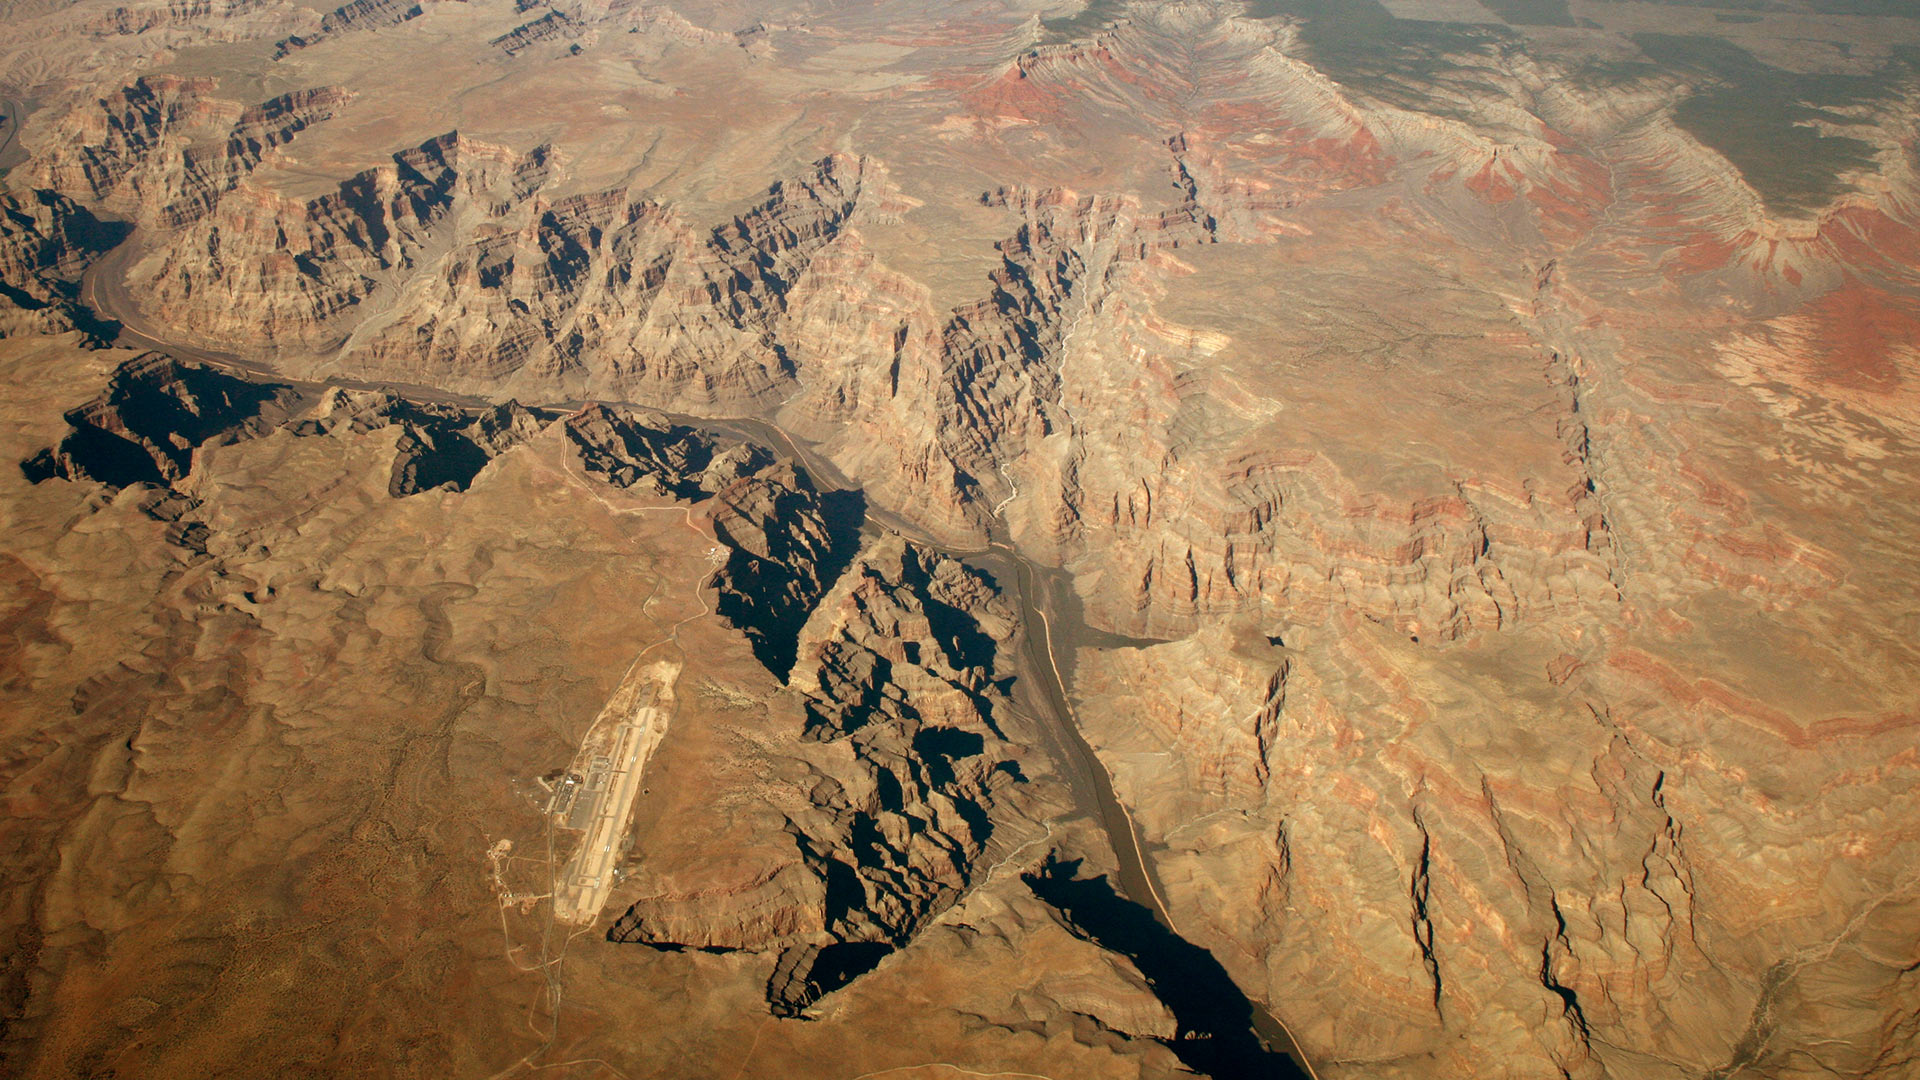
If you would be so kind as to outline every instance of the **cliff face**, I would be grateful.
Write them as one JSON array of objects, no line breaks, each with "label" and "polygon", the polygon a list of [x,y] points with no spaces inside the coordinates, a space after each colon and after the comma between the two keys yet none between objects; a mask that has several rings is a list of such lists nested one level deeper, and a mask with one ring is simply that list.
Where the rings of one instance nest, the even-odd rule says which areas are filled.
[{"label": "cliff face", "polygon": [[47,189],[0,196],[0,335],[53,334],[79,329],[94,335],[106,333],[96,317],[79,302],[80,282],[87,266],[121,239],[122,229],[102,221],[71,200]]},{"label": "cliff face", "polygon": [[328,118],[353,95],[338,87],[323,87],[289,93],[250,107],[212,96],[217,80],[159,76],[141,79],[91,104],[75,108],[42,131],[42,147],[30,169],[37,183],[95,204],[144,226],[173,230],[202,218],[272,151],[312,124]]},{"label": "cliff face", "polygon": [[[793,764],[806,787],[797,805],[761,819],[764,836],[744,846],[767,852],[768,864],[704,869],[671,861],[642,868],[639,889],[643,894],[610,932],[618,940],[704,948],[779,950],[780,958],[766,993],[777,1014],[797,1013],[906,945],[977,883],[996,830],[1028,831],[1020,727],[1010,714],[998,654],[1015,632],[1013,614],[991,585],[957,562],[892,538],[865,546],[807,619],[787,681],[799,710],[790,720],[809,747]],[[993,850],[1011,850],[1003,837]]]},{"label": "cliff face", "polygon": [[604,32],[623,29],[627,34],[644,35],[650,45],[663,51],[682,47],[736,43],[736,36],[722,33],[697,25],[669,7],[636,3],[632,0],[577,0],[553,4],[540,0],[524,0],[515,5],[519,13],[543,12],[490,41],[511,57],[546,43],[566,42],[571,53],[596,43]]},{"label": "cliff face", "polygon": [[540,393],[585,392],[708,411],[761,403],[794,374],[779,342],[787,295],[817,252],[859,215],[886,212],[885,174],[848,156],[822,159],[810,172],[773,186],[764,201],[730,223],[701,236],[664,209],[614,191],[552,199],[544,192],[564,171],[548,147],[520,155],[450,133],[395,156],[394,163],[344,182],[337,193],[302,205],[249,189],[222,200],[216,213],[175,234],[134,271],[150,315],[200,326],[205,340],[222,345],[265,337],[285,349],[318,350],[346,335],[343,351],[367,374],[484,390],[513,386]]},{"label": "cliff face", "polygon": [[193,450],[216,439],[256,437],[286,417],[287,393],[234,378],[217,371],[154,353],[125,362],[99,397],[65,415],[70,431],[57,445],[43,450],[20,466],[34,482],[55,478],[95,481],[117,487],[139,484],[170,485],[190,472]]},{"label": "cliff face", "polygon": [[[193,1029],[231,1060],[374,1059],[399,1036],[457,1041],[460,1059],[503,1068],[541,1046],[538,1036],[493,1043],[547,983],[544,953],[575,991],[619,1010],[622,1029],[683,1006],[689,978],[730,1018],[645,1051],[663,1069],[723,1070],[766,1028],[759,1048],[781,1071],[832,1058],[841,1042],[874,1068],[900,1067],[985,1038],[1028,1067],[1097,1075],[1171,1069],[1169,1014],[1131,963],[1067,932],[1018,880],[1055,842],[1099,843],[1081,827],[1039,828],[1066,808],[1044,758],[1027,756],[996,671],[1014,620],[989,585],[948,558],[877,540],[854,561],[803,475],[765,449],[634,410],[591,409],[562,417],[506,405],[482,410],[310,384],[257,384],[159,355],[126,357],[8,340],[0,368],[30,410],[7,413],[0,440],[28,468],[0,474],[9,514],[3,565],[7,627],[43,626],[0,647],[0,689],[13,746],[39,747],[36,798],[9,818],[8,953],[0,968],[9,1067],[57,1072],[72,1052],[42,1049],[53,1032],[128,1063],[117,1016]],[[538,859],[553,826],[533,778],[570,758],[581,725],[640,650],[677,644],[690,659],[670,740],[641,797],[645,842],[627,862],[614,933],[660,944],[543,940],[554,867]],[[277,984],[239,990],[231,1007],[316,1036],[264,1043],[237,1032],[224,1007],[202,1018],[173,1011],[261,964],[298,966],[313,947],[356,955],[351,974],[321,963],[304,982],[341,991],[285,1006]],[[728,819],[752,822],[771,805],[775,875],[765,884],[735,878],[757,849]],[[790,691],[753,654],[754,633],[799,636]],[[443,1010],[402,1009],[421,953],[435,955]],[[294,921],[297,944],[230,921],[234,902]],[[912,1017],[903,1037],[870,1046],[859,1034],[878,1016]],[[747,600],[794,607],[725,614],[723,597],[751,585]],[[135,1065],[140,1071],[186,1069],[170,1043]],[[79,868],[63,853],[125,844],[115,858]],[[77,370],[99,393],[61,416]],[[79,1024],[60,1004],[81,996],[108,1006]],[[372,971],[395,976],[370,996],[346,991]],[[125,969],[126,986],[102,991],[98,964]],[[550,663],[564,653],[597,674],[583,681]],[[700,809],[657,817],[668,795]],[[776,1023],[768,1006],[810,1022]]]},{"label": "cliff face", "polygon": [[293,347],[316,345],[333,333],[328,318],[366,303],[386,280],[412,270],[446,244],[443,234],[454,217],[482,216],[524,199],[544,180],[550,153],[542,148],[520,156],[450,134],[395,156],[393,164],[353,177],[334,193],[303,205],[250,189],[221,200],[214,213],[173,234],[165,249],[151,254],[133,269],[132,280],[150,295],[147,309],[164,317],[195,322],[205,340],[227,343],[244,332]]},{"label": "cliff face", "polygon": [[[234,883],[175,872],[169,843],[240,853],[245,917],[157,929],[196,1002],[194,942],[295,922],[327,943],[273,970],[355,995],[352,935],[289,916],[307,894],[430,937],[415,992],[473,985],[484,1030],[537,1033],[529,1068],[598,1057],[631,1074],[872,1075],[939,1062],[983,1074],[1158,1076],[1280,1067],[1221,1015],[1271,1009],[1324,1077],[1900,1077],[1914,1068],[1916,850],[1913,464],[1920,453],[1920,191],[1908,19],[1759,11],[1738,22],[1671,5],[1409,5],[1131,0],[1063,11],[908,2],[808,7],[554,3],[114,6],[92,0],[37,23],[119,43],[86,64],[0,44],[0,71],[38,92],[0,219],[0,361],[34,389],[1,435],[22,467],[0,504],[16,566],[0,559],[0,689],[36,720],[8,737],[27,899],[6,906],[64,967],[0,966],[31,1065],[112,1039],[69,1015],[128,1016],[127,1061],[203,1022],[87,1004],[136,978],[143,920]],[[679,681],[656,703],[668,727],[609,848],[611,926],[558,945],[546,932],[559,771],[625,675],[670,654]],[[1042,725],[1057,671],[1088,743],[1141,836],[1147,876],[1122,897],[1070,743]],[[234,750],[221,775],[279,808],[195,803],[183,777],[211,776],[181,730]],[[110,61],[225,35],[248,43],[135,79]],[[1061,582],[1060,596],[1017,598],[962,557]],[[104,353],[114,320],[189,359]],[[337,1042],[376,1051],[414,1036],[361,1021]],[[97,932],[127,969],[92,971],[73,942]],[[326,682],[366,666],[383,689],[362,702]],[[401,978],[362,996],[402,1016]],[[517,979],[547,995],[529,1023]],[[494,1074],[533,1047],[462,1070]]]},{"label": "cliff face", "polygon": [[482,410],[417,402],[378,393],[254,384],[204,366],[152,353],[123,363],[96,399],[67,413],[68,434],[20,464],[29,482],[60,479],[148,491],[147,512],[178,525],[200,553],[223,543],[198,504],[206,497],[203,460],[218,447],[266,439],[352,440],[379,434],[390,448],[389,497],[465,492],[505,454],[559,436],[587,473],[625,490],[697,508],[723,555],[709,564],[717,617],[743,633],[762,665],[784,677],[796,706],[773,769],[804,769],[804,787],[786,792],[780,825],[767,839],[786,850],[772,868],[755,868],[749,881],[709,882],[715,868],[665,852],[643,862],[634,887],[643,894],[610,930],[611,939],[674,947],[775,951],[780,956],[766,994],[776,1013],[797,1013],[871,969],[887,953],[905,945],[978,884],[989,851],[1004,854],[1035,833],[1035,797],[1020,790],[1046,767],[1032,758],[1006,692],[1008,662],[1000,655],[1017,631],[1017,617],[990,582],[952,559],[893,538],[869,542],[856,555],[849,521],[793,465],[752,444],[724,441],[644,412],[593,407],[558,419],[509,404]]},{"label": "cliff face", "polygon": [[245,24],[273,11],[278,5],[266,0],[167,0],[163,3],[145,3],[117,6],[87,21],[86,30],[98,35],[137,36],[162,31],[227,28],[237,23]]},{"label": "cliff face", "polygon": [[296,51],[314,46],[345,33],[376,30],[399,25],[421,16],[427,6],[439,0],[422,0],[410,3],[403,0],[353,0],[325,13],[320,19],[317,30],[291,35],[276,42],[273,55],[276,60],[283,59]]}]

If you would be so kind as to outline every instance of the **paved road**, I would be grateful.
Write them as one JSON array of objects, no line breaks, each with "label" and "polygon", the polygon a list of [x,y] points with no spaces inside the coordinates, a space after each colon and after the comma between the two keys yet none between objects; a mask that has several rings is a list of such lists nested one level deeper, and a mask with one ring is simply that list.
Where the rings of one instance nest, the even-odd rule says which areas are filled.
[{"label": "paved road", "polygon": [[26,115],[24,104],[16,98],[0,98],[0,114],[4,114],[4,122],[0,124],[0,170],[9,169],[24,163],[28,155],[18,142],[18,135]]},{"label": "paved road", "polygon": [[667,711],[650,705],[639,706],[630,718],[615,727],[612,746],[608,749],[609,771],[574,860],[563,869],[555,897],[555,917],[561,921],[583,924],[596,920],[614,885],[615,867],[622,853],[621,844],[627,833],[641,780],[652,753],[664,736],[668,721]]}]

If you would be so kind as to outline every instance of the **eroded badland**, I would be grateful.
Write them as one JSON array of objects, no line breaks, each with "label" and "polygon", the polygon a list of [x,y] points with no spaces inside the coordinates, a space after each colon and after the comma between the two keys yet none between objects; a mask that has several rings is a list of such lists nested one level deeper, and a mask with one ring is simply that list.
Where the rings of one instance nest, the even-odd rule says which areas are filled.
[{"label": "eroded badland", "polygon": [[1898,1080],[1920,1069],[1920,19],[1900,0],[1152,0],[806,3],[693,0],[361,0],[330,10],[279,0],[6,0],[0,50],[0,1072],[15,1076],[1222,1077]]}]

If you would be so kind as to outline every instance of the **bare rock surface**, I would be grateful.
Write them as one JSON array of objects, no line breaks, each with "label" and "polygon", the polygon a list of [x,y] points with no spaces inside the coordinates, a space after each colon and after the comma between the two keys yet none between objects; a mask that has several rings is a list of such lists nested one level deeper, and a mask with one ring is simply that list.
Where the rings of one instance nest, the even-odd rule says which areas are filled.
[{"label": "bare rock surface", "polygon": [[0,202],[0,299],[0,334],[15,336],[23,334],[55,335],[79,328],[98,338],[111,333],[79,300],[79,282],[89,264],[119,241],[121,230],[103,222],[71,200],[45,189],[6,195]]},{"label": "bare rock surface", "polygon": [[1897,3],[1211,0],[765,2],[3,0],[0,13],[0,517],[0,1070],[30,1076],[615,1074],[626,1076],[1289,1076],[1291,1053],[1319,1080],[1500,1076],[1610,1080],[1900,1080],[1920,1062],[1920,646],[1920,503],[1920,21]]},{"label": "bare rock surface", "polygon": [[[914,983],[923,1034],[863,1053],[876,1069],[1000,1045],[1008,1060],[1091,1075],[1165,1075],[1164,1012],[1131,967],[1064,933],[1017,882],[1047,851],[1036,816],[1063,797],[1009,790],[1047,784],[1043,763],[1014,772],[975,699],[994,660],[945,620],[975,607],[1000,635],[1013,628],[990,591],[955,565],[886,541],[864,556],[814,619],[839,650],[926,651],[924,680],[952,680],[946,706],[875,719],[854,745],[804,738],[806,711],[695,590],[717,567],[680,518],[753,512],[719,505],[738,485],[796,476],[766,452],[606,414],[542,420],[508,409],[474,413],[452,429],[453,410],[331,390],[307,400],[287,386],[236,402],[231,378],[164,358],[96,353],[7,343],[20,401],[51,405],[85,364],[101,395],[60,422],[10,421],[8,453],[55,442],[85,465],[75,432],[106,432],[148,453],[141,477],[11,473],[7,525],[7,735],[39,787],[16,789],[8,874],[17,948],[5,971],[8,1067],[50,1076],[97,1066],[168,1074],[210,1053],[240,1068],[498,1069],[563,1038],[602,1040],[631,1067],[727,1067],[750,1041],[780,956],[679,954],[590,937],[564,947],[528,895],[548,824],[532,777],[559,760],[632,652],[687,619],[680,647],[703,658],[667,760],[750,734],[759,741],[729,767],[776,772],[749,786],[797,817],[779,836],[817,902],[793,940],[930,940],[917,963],[959,964],[975,977],[942,984],[881,968],[856,985]],[[571,994],[615,996],[618,1011],[671,1009],[688,977],[709,986],[702,998],[743,1008],[697,1037],[634,1044],[548,1005],[525,1007],[556,976]],[[612,424],[664,448],[654,495],[589,477],[595,453],[567,427]],[[821,1061],[815,1045],[889,1007],[896,990],[836,1004],[825,1022],[767,1035],[756,1051],[771,1061]],[[626,890],[633,911],[661,909],[644,884],[712,875],[710,833],[690,852],[653,842]],[[457,434],[491,453],[466,483],[395,487],[402,463]],[[707,945],[748,924],[718,903],[686,908],[702,929],[679,937]],[[401,1006],[424,987],[474,986],[440,1013]],[[207,778],[233,773],[274,778],[271,798],[244,796]],[[822,906],[830,864],[862,874],[863,886]],[[391,1057],[390,1039],[424,1039],[438,1050],[414,1063]],[[596,676],[561,671],[546,662],[555,647],[595,662]],[[248,976],[262,963],[298,974],[303,994]],[[758,695],[793,725],[781,734],[740,706]],[[690,823],[645,812],[636,837]],[[163,1043],[128,1045],[128,1031],[171,1029]],[[90,1023],[63,1007],[82,998],[99,1004]],[[72,859],[103,844],[116,855],[101,864]],[[386,988],[371,995],[346,991],[371,974]],[[689,801],[714,788],[670,780]],[[977,803],[1001,806],[993,837]],[[468,810],[445,812],[450,785]],[[622,499],[668,513],[633,515]],[[583,498],[587,514],[554,511]],[[820,784],[846,794],[814,801]]]},{"label": "bare rock surface", "polygon": [[[1022,812],[1033,757],[1009,713],[997,654],[1015,630],[1011,613],[990,586],[956,562],[892,538],[861,551],[801,629],[784,716],[761,716],[758,723],[788,727],[798,755],[780,769],[789,787],[765,806],[748,808],[681,805],[661,822],[657,843],[670,854],[637,887],[654,894],[634,904],[610,931],[616,939],[685,947],[782,950],[767,992],[777,1011],[798,1012],[907,943],[972,887],[990,852],[1014,850],[1040,833]],[[728,847],[765,854],[755,861],[706,862],[693,854],[722,830],[761,832]]]}]

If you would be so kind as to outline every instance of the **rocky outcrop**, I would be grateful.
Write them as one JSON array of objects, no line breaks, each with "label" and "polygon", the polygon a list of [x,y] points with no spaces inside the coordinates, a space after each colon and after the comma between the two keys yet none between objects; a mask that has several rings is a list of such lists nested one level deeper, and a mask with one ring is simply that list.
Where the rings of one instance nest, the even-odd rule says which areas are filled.
[{"label": "rocky outcrop", "polygon": [[845,567],[858,540],[859,515],[858,496],[848,492],[838,499],[817,494],[807,476],[786,462],[741,478],[717,492],[710,519],[716,537],[730,548],[717,613],[744,629],[763,664],[777,675],[786,676],[794,664],[802,629],[820,596]]},{"label": "rocky outcrop", "polygon": [[547,147],[519,154],[451,134],[397,155],[393,164],[349,180],[336,194],[301,205],[254,189],[237,192],[135,270],[135,280],[151,293],[148,314],[199,327],[209,341],[230,342],[264,335],[279,345],[313,348],[347,337],[343,350],[362,373],[497,392],[506,385],[542,392],[581,392],[708,411],[763,400],[793,376],[778,337],[787,294],[815,255],[857,216],[886,213],[885,173],[855,157],[835,156],[772,188],[766,200],[732,222],[700,237],[663,208],[613,192],[549,200],[543,190],[561,175],[561,164]]},{"label": "rocky outcrop", "polygon": [[463,490],[490,459],[533,436],[548,420],[514,403],[476,411],[447,405],[413,402],[387,394],[329,388],[307,403],[294,387],[239,378],[212,367],[151,352],[123,363],[98,398],[66,414],[71,431],[56,445],[21,463],[26,475],[35,482],[56,477],[120,487],[143,483],[172,488],[189,474],[196,448],[262,436],[281,427],[298,436],[360,433],[385,428],[400,429],[388,492],[398,498],[441,487]]},{"label": "rocky outcrop", "polygon": [[122,36],[142,35],[155,31],[227,24],[265,13],[278,6],[273,0],[164,0],[164,2],[119,6],[94,17],[86,23],[86,30],[96,34]]},{"label": "rocky outcrop", "polygon": [[[511,402],[480,408],[411,399],[383,392],[253,381],[204,364],[151,352],[122,363],[100,396],[66,415],[70,433],[21,465],[34,482],[56,477],[121,487],[141,483],[170,486],[188,476],[199,446],[260,437],[282,429],[297,437],[334,436],[397,429],[388,493],[396,499],[434,489],[464,490],[490,461],[555,424],[556,416]],[[748,442],[721,440],[649,412],[594,406],[556,421],[587,469],[615,485],[696,503],[711,499],[715,534],[734,556],[719,574],[722,615],[790,661],[797,629],[845,559],[859,510],[844,518],[795,466]]]},{"label": "rocky outcrop", "polygon": [[252,383],[201,365],[184,363],[162,354],[150,353],[128,361],[119,368],[100,396],[66,414],[71,431],[58,443],[20,464],[28,478],[37,482],[55,477],[98,482],[117,488],[140,483],[169,486],[191,471],[193,450],[212,441],[259,436],[287,417],[292,395],[287,388]]},{"label": "rocky outcrop", "polygon": [[[974,883],[998,822],[1018,821],[1023,775],[1009,733],[1001,651],[1015,632],[1014,615],[988,582],[959,563],[892,537],[870,543],[820,602],[802,632],[788,683],[802,703],[796,736],[805,736],[811,781],[806,803],[782,819],[792,853],[777,866],[722,896],[678,895],[667,888],[635,903],[613,928],[615,940],[696,947],[779,951],[767,996],[776,1013],[794,1014],[870,969],[961,898]],[[643,865],[643,892],[670,883],[672,868]]]},{"label": "rocky outcrop", "polygon": [[550,419],[512,402],[479,411],[448,405],[415,402],[390,395],[332,388],[323,392],[314,407],[291,430],[300,435],[364,432],[389,427],[401,429],[388,492],[397,498],[443,487],[464,491],[489,460],[535,435]]},{"label": "rocky outcrop", "polygon": [[771,463],[772,456],[758,447],[740,447],[735,461],[713,469],[720,447],[691,428],[659,415],[592,405],[569,418],[566,427],[568,438],[578,447],[585,467],[618,487],[647,489],[685,499],[696,499],[713,493],[716,481],[708,477],[711,470],[722,484]]},{"label": "rocky outcrop", "polygon": [[317,45],[343,33],[376,30],[398,25],[420,17],[430,4],[457,0],[353,0],[323,15],[318,31],[288,36],[275,43],[274,59],[282,59],[294,52]]},{"label": "rocky outcrop", "polygon": [[544,7],[546,12],[490,42],[511,57],[544,42],[567,42],[575,52],[594,43],[606,31],[623,27],[628,35],[644,35],[650,45],[663,49],[691,46],[736,44],[736,37],[698,27],[673,10],[664,6],[639,4],[629,0],[565,0],[559,3],[548,3],[543,0],[521,0],[518,10],[525,12]]},{"label": "rocky outcrop", "polygon": [[89,263],[121,241],[123,228],[100,220],[73,201],[51,191],[39,190],[0,196],[0,337],[32,333],[50,334],[79,329],[96,338],[107,336],[107,329],[79,303],[80,279]]},{"label": "rocky outcrop", "polygon": [[512,31],[493,40],[492,44],[499,46],[508,56],[513,56],[541,42],[553,40],[575,40],[585,33],[574,16],[560,10],[552,10],[536,19],[518,26]]},{"label": "rocky outcrop", "polygon": [[353,95],[341,87],[323,87],[291,92],[250,107],[214,97],[216,80],[153,75],[73,111],[45,131],[43,146],[29,169],[38,184],[157,230],[179,228],[201,219],[273,150],[329,116]]},{"label": "rocky outcrop", "polygon": [[706,514],[715,538],[727,549],[727,561],[716,571],[717,613],[746,634],[758,658],[771,671],[784,678],[793,664],[800,632],[823,593],[845,567],[856,545],[861,509],[857,492],[820,493],[806,473],[750,442],[725,445],[690,428],[641,412],[592,406],[565,420],[566,436],[579,448],[585,467],[616,485],[696,502],[708,501]]}]

